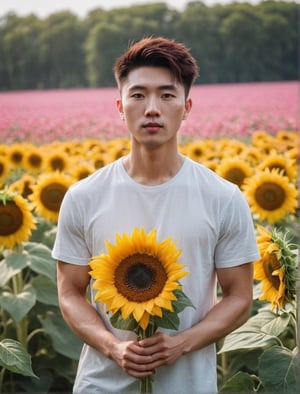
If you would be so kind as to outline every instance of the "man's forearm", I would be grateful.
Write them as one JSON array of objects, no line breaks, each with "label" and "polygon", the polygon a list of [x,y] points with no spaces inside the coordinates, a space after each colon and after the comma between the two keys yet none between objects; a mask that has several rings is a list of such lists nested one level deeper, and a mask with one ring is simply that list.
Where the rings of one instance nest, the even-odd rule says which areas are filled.
[{"label": "man's forearm", "polygon": [[60,303],[61,312],[65,320],[72,330],[82,341],[96,349],[98,351],[104,354],[106,357],[111,358],[111,351],[113,344],[120,342],[106,327],[100,316],[90,303],[84,298],[70,297],[66,300],[61,300]]},{"label": "man's forearm", "polygon": [[251,303],[248,301],[232,295],[224,298],[210,310],[204,319],[193,327],[182,332],[178,335],[182,336],[183,346],[183,353],[185,354],[192,351],[203,348],[212,343],[216,342],[243,324],[248,318],[251,307]]}]

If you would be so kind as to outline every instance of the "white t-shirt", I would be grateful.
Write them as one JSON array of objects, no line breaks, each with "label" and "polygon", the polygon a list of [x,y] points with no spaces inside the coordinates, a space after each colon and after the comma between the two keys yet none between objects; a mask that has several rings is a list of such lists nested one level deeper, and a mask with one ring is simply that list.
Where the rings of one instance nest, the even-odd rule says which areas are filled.
[{"label": "white t-shirt", "polygon": [[[180,281],[184,292],[192,301],[196,309],[188,307],[180,315],[180,331],[190,327],[202,320],[216,302],[216,281],[215,268],[233,267],[259,258],[252,217],[245,198],[237,186],[225,180],[206,167],[185,157],[183,165],[175,176],[163,184],[152,186],[141,185],[133,180],[124,169],[122,158],[96,172],[87,178],[71,186],[66,194],[61,207],[59,218],[57,236],[52,256],[58,260],[79,265],[88,265],[91,256],[106,253],[105,241],[115,244],[115,236],[124,232],[131,234],[134,227],[144,227],[147,233],[153,229],[157,229],[157,241],[171,237],[182,251],[180,262],[186,265],[185,270],[191,273]],[[200,350],[192,352],[181,357],[172,365],[158,368],[154,379],[153,394],[209,394],[217,392],[217,383],[215,347],[213,344]],[[126,374],[114,361],[107,358],[89,346],[84,345],[81,355],[73,392],[79,394],[139,393],[139,381]],[[110,330],[120,338],[131,338],[135,336],[130,332],[113,328],[110,324],[109,318],[100,304],[92,303]],[[176,331],[160,330],[175,335]]]}]

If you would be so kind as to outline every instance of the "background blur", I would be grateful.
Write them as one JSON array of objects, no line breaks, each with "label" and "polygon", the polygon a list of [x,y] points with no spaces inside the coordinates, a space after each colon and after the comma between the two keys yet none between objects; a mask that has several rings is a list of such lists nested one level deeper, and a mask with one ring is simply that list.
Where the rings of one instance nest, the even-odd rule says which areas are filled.
[{"label": "background blur", "polygon": [[243,82],[298,80],[297,60],[298,36],[298,15],[299,5],[294,1],[228,2],[174,1],[157,2],[153,1],[64,1],[0,1],[0,90],[5,91],[9,90],[115,86],[112,70],[112,65],[121,52],[133,41],[147,35],[161,35],[178,40],[190,48],[200,67],[200,78],[197,82],[204,84]]}]

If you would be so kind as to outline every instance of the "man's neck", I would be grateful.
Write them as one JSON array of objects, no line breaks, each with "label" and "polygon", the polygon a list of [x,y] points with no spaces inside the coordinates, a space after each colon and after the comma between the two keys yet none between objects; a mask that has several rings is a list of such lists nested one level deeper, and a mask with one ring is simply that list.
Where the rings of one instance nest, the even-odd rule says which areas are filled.
[{"label": "man's neck", "polygon": [[173,152],[169,152],[165,154],[158,149],[153,150],[144,149],[140,150],[133,150],[129,155],[124,157],[123,162],[124,167],[130,177],[138,183],[145,185],[158,185],[166,182],[175,176],[180,169],[184,161],[183,156],[178,153],[177,149]]}]

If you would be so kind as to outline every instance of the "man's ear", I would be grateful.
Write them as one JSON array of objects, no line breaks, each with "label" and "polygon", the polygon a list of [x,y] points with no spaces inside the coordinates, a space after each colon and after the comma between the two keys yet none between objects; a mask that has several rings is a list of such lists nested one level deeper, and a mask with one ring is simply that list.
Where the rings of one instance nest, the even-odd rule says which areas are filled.
[{"label": "man's ear", "polygon": [[189,97],[186,101],[185,105],[185,109],[182,119],[185,120],[188,116],[188,115],[192,108],[192,99],[190,98]]},{"label": "man's ear", "polygon": [[121,98],[117,98],[116,101],[116,105],[119,112],[120,116],[123,121],[124,118],[123,107]]}]

